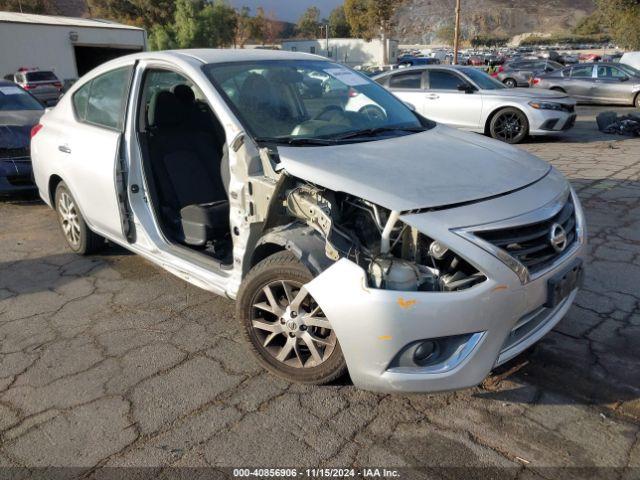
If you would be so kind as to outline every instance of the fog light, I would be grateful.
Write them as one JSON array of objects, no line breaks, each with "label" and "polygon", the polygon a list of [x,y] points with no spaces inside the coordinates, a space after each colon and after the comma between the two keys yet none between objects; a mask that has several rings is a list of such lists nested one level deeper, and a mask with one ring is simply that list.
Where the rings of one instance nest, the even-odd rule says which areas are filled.
[{"label": "fog light", "polygon": [[416,364],[420,366],[425,366],[429,364],[433,360],[438,357],[439,351],[439,347],[437,342],[433,341],[426,341],[419,344],[416,348],[413,355],[413,359]]}]

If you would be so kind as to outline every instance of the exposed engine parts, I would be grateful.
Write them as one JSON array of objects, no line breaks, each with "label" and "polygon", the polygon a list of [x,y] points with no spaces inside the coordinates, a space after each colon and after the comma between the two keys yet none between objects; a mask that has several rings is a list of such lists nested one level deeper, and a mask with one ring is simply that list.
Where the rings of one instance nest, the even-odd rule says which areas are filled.
[{"label": "exposed engine parts", "polygon": [[285,206],[289,214],[305,222],[325,238],[325,254],[333,261],[346,257],[358,263],[368,274],[370,287],[402,291],[453,291],[466,289],[484,280],[484,275],[441,243],[433,240],[400,220],[400,212],[390,211],[364,200],[347,195],[327,191],[310,184],[305,184],[286,191]]}]

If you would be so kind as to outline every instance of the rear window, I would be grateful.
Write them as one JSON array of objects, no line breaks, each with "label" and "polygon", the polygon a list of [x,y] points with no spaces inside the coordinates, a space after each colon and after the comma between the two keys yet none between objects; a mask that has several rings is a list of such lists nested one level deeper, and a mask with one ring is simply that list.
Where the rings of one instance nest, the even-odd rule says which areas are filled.
[{"label": "rear window", "polygon": [[41,110],[44,107],[33,97],[18,86],[11,85],[9,86],[0,86],[0,111]]},{"label": "rear window", "polygon": [[58,81],[58,79],[53,72],[49,71],[36,71],[34,72],[26,72],[26,78],[27,82],[51,81]]},{"label": "rear window", "polygon": [[391,88],[412,89],[421,89],[422,71],[413,71],[410,72],[395,74],[390,78],[389,85]]}]

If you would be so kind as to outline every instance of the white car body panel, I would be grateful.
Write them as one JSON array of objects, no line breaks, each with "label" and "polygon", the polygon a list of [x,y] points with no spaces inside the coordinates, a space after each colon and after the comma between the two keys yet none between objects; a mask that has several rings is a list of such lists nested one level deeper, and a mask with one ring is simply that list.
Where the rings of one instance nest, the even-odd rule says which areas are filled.
[{"label": "white car body panel", "polygon": [[535,182],[549,172],[549,165],[524,151],[511,146],[459,131],[442,125],[424,132],[386,140],[325,147],[310,147],[302,149],[294,147],[278,147],[283,168],[292,175],[337,191],[349,192],[392,210],[403,211],[421,208],[429,208],[477,200],[509,192]]},{"label": "white car body panel", "polygon": [[[355,385],[365,388],[388,391],[436,391],[477,385],[491,369],[535,342],[561,319],[575,297],[575,290],[524,341],[505,350],[503,344],[518,320],[545,303],[548,279],[585,254],[584,218],[576,195],[572,194],[580,231],[574,246],[560,261],[526,283],[497,256],[454,231],[458,229],[507,223],[515,225],[532,215],[547,215],[548,204],[570,195],[567,181],[544,161],[511,146],[439,125],[425,132],[374,141],[322,147],[278,147],[280,172],[337,191],[342,191],[397,211],[401,220],[453,250],[487,277],[483,282],[460,292],[407,292],[369,288],[365,271],[346,257],[334,263],[304,287],[315,297],[337,334]],[[175,52],[152,52],[123,57],[100,66],[77,82],[58,104],[41,118],[42,129],[32,141],[33,170],[41,197],[52,207],[52,182],[59,177],[66,182],[90,228],[196,286],[235,299],[261,233],[259,214],[250,210],[261,181],[274,181],[252,172],[265,165],[266,148],[261,150],[200,68],[206,63],[267,59],[320,59],[311,55],[260,50],[195,50]],[[230,227],[233,232],[233,263],[225,269],[200,259],[198,252],[179,250],[163,235],[150,201],[150,192],[142,164],[142,156],[134,124],[141,114],[137,100],[145,67],[169,68],[186,76],[200,88],[224,129],[229,150],[230,181],[229,185]],[[123,133],[76,122],[72,106],[73,93],[96,75],[136,62]],[[389,361],[407,341],[458,333],[475,335],[473,343],[452,369],[437,373],[389,368]],[[136,236],[129,237],[123,234],[118,188],[118,140],[122,144],[129,208]],[[367,336],[362,337],[361,321],[367,321]],[[59,150],[67,146],[71,153]]]}]

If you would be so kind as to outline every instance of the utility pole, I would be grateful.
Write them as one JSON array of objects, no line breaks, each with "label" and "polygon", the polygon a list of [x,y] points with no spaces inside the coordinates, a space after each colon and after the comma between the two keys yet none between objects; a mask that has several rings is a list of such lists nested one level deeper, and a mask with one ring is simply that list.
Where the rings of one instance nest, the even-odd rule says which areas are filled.
[{"label": "utility pole", "polygon": [[460,20],[461,0],[456,0],[455,13],[454,41],[453,64],[458,64],[458,50],[459,46],[460,26]]}]

